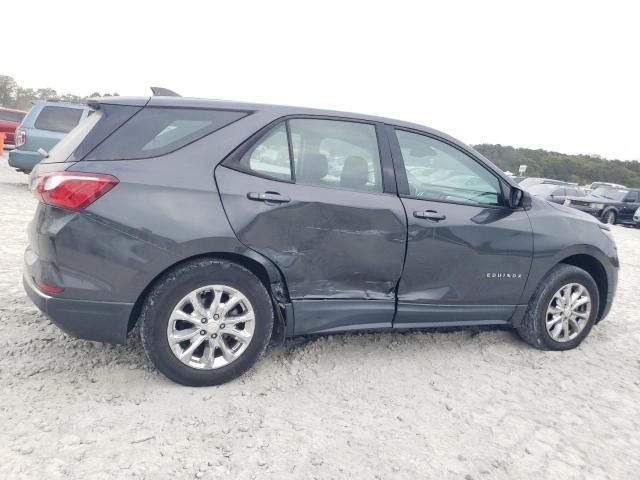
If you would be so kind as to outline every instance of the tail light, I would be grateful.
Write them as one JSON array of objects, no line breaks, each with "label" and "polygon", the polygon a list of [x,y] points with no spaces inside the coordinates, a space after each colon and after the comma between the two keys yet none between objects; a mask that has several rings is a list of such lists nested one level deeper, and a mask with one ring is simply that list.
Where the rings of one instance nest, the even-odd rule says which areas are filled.
[{"label": "tail light", "polygon": [[119,183],[118,179],[112,175],[78,172],[54,172],[35,177],[31,181],[31,190],[35,197],[43,203],[74,211],[81,211],[87,207],[96,200],[104,195]]},{"label": "tail light", "polygon": [[36,280],[35,277],[32,277],[35,285],[42,291],[46,293],[54,294],[56,293],[60,293],[65,290],[64,289],[64,288],[48,284],[44,282]]},{"label": "tail light", "polygon": [[26,132],[23,130],[18,129],[15,133],[15,147],[19,147],[25,144],[26,142]]}]

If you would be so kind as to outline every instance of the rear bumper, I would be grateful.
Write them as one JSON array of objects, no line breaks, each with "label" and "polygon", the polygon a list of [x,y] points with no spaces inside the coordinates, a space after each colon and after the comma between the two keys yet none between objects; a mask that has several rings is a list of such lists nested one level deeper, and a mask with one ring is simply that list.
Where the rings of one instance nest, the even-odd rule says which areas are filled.
[{"label": "rear bumper", "polygon": [[41,161],[42,157],[38,152],[34,152],[17,149],[13,149],[9,154],[8,162],[10,166],[19,169],[27,170],[31,170]]},{"label": "rear bumper", "polygon": [[35,286],[26,264],[23,279],[24,289],[35,305],[57,326],[68,334],[78,338],[95,341],[122,344],[126,342],[129,318],[134,304],[67,299],[51,296],[44,293]]}]

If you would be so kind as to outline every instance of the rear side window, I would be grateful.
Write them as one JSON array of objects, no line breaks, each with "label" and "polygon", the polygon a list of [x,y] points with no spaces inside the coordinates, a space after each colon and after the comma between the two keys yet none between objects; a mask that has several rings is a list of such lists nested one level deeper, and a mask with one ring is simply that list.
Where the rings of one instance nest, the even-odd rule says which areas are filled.
[{"label": "rear side window", "polygon": [[79,122],[82,116],[83,110],[78,108],[73,108],[58,106],[45,106],[41,111],[36,120],[34,126],[37,129],[67,133],[73,129]]},{"label": "rear side window", "polygon": [[88,155],[87,160],[123,160],[148,158],[163,155],[179,149],[247,115],[247,112],[200,109],[146,107],[125,123]]},{"label": "rear side window", "polygon": [[374,125],[340,120],[308,119],[293,119],[289,121],[295,170],[296,183],[369,192],[382,192],[381,169],[376,131]]},{"label": "rear side window", "polygon": [[382,192],[381,168],[375,127],[369,124],[340,120],[310,119],[292,119],[277,125],[240,158],[239,165],[242,170],[281,180],[294,181],[298,184],[345,189],[367,192]]},{"label": "rear side window", "polygon": [[271,131],[259,142],[246,153],[242,161],[248,169],[259,174],[285,180],[292,180],[287,132],[284,124],[282,124]]},{"label": "rear side window", "polygon": [[0,121],[8,121],[13,122],[20,123],[25,115],[25,114],[20,112],[6,111],[0,110]]}]

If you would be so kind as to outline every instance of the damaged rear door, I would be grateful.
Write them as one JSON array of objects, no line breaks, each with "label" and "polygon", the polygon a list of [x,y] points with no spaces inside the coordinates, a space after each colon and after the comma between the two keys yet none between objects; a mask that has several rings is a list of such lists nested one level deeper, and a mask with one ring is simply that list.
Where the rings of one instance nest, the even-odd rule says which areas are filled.
[{"label": "damaged rear door", "polygon": [[379,127],[373,123],[332,118],[287,118],[265,129],[216,169],[216,181],[228,219],[240,241],[273,261],[284,272],[295,315],[295,334],[300,334],[364,328],[390,327],[395,313],[395,291],[403,265],[406,241],[406,219],[403,207],[397,195],[393,170],[387,144],[379,144]]}]

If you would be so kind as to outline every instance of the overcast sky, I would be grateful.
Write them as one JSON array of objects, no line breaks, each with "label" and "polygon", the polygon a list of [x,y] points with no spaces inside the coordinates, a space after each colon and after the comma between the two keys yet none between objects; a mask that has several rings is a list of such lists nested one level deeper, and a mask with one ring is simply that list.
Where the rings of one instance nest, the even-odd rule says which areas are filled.
[{"label": "overcast sky", "polygon": [[[0,73],[13,76],[23,87],[52,87],[60,92],[87,95],[93,92],[117,91],[122,95],[148,95],[150,85],[172,88],[184,96],[191,96],[310,106],[390,116],[431,126],[473,144],[484,142],[640,160],[640,13],[639,2],[497,1],[362,1],[222,2],[192,1],[99,1],[83,2],[22,0],[3,12],[0,32],[5,52]],[[15,12],[15,22],[8,17]]]}]

